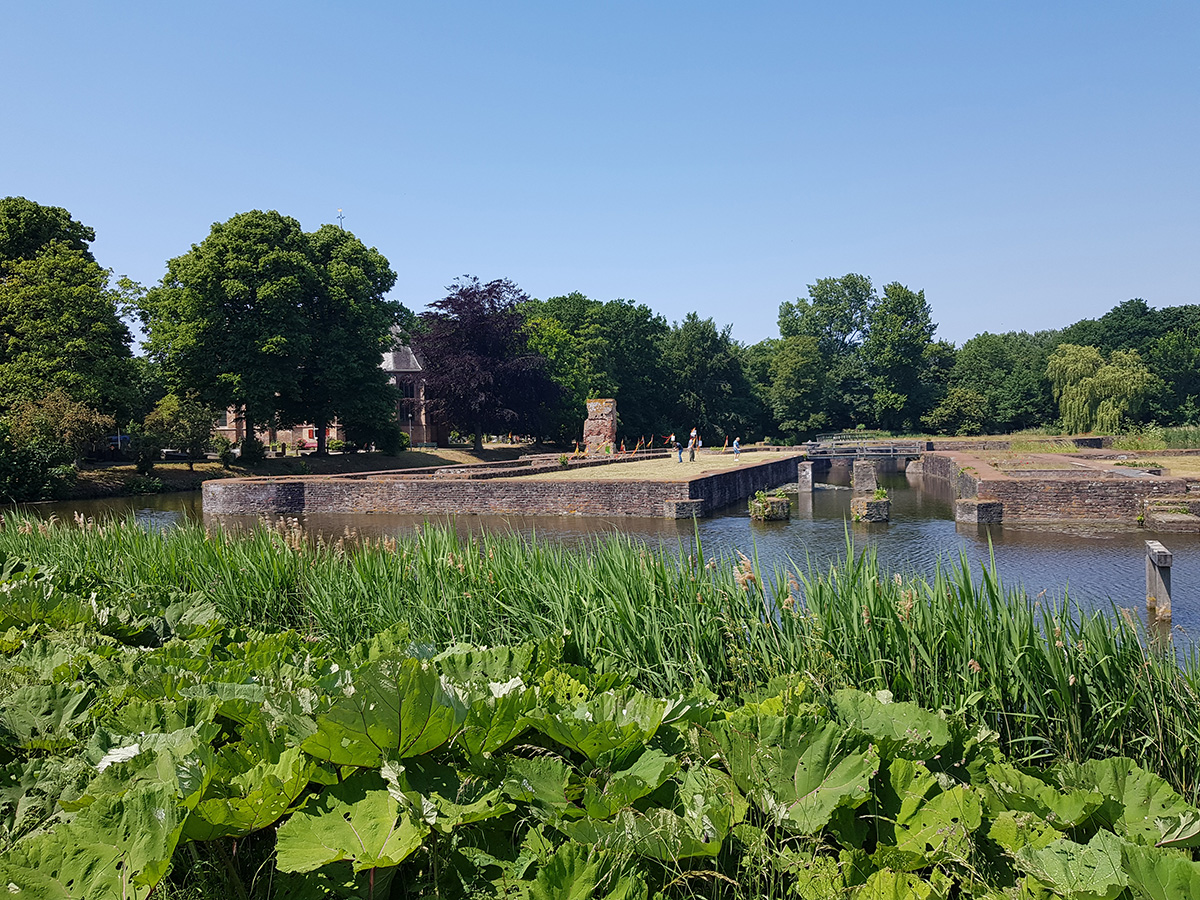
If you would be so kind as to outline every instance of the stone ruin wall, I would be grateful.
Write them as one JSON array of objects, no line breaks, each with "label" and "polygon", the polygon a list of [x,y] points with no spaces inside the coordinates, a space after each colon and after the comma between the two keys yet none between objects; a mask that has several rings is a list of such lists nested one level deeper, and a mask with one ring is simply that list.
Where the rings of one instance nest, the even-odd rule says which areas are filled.
[{"label": "stone ruin wall", "polygon": [[615,449],[617,433],[616,399],[592,399],[587,401],[588,417],[584,424],[583,435],[583,444],[590,452],[603,452],[606,448]]}]

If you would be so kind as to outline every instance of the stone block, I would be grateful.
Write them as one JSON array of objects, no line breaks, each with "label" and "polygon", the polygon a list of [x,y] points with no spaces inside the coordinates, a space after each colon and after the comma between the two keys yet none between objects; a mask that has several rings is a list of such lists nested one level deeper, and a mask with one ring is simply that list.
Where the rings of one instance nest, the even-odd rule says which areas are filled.
[{"label": "stone block", "polygon": [[791,506],[790,500],[786,497],[767,497],[761,500],[752,497],[749,502],[750,518],[759,521],[773,521],[786,520],[790,518]]},{"label": "stone block", "polygon": [[995,500],[982,500],[975,498],[958,499],[955,504],[955,521],[968,524],[985,525],[1001,524],[1003,517],[1003,502]]},{"label": "stone block", "polygon": [[664,517],[670,519],[699,518],[705,517],[704,500],[664,500]]},{"label": "stone block", "polygon": [[906,475],[923,475],[924,473],[923,458],[918,458],[909,461],[906,467],[905,472]]},{"label": "stone block", "polygon": [[888,522],[890,518],[890,500],[884,499],[877,500],[865,495],[857,495],[851,498],[850,508],[853,521],[874,523],[879,522]]},{"label": "stone block", "polygon": [[583,435],[583,444],[592,452],[614,447],[617,435],[616,399],[592,399],[587,401],[588,417],[584,424]]},{"label": "stone block", "polygon": [[812,491],[814,478],[813,475],[813,462],[809,461],[803,461],[798,464],[798,490],[803,493]]},{"label": "stone block", "polygon": [[864,460],[855,460],[853,464],[851,483],[855,493],[872,493],[878,488],[878,484],[875,466],[872,462]]}]

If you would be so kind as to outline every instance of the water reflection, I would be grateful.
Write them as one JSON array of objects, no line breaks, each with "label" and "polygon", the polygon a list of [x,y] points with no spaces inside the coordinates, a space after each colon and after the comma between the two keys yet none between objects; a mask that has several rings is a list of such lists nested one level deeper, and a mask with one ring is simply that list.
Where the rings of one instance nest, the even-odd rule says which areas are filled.
[{"label": "water reflection", "polygon": [[[803,496],[793,495],[793,519],[783,522],[751,523],[743,506],[731,507],[697,523],[656,518],[610,518],[498,516],[426,517],[395,515],[311,515],[299,517],[305,530],[335,538],[349,531],[364,536],[406,535],[427,521],[450,525],[465,535],[485,532],[514,532],[574,547],[605,534],[623,533],[672,550],[683,546],[689,553],[698,534],[705,556],[742,552],[757,556],[764,567],[794,565],[824,569],[845,556],[848,540],[858,551],[871,546],[887,570],[925,575],[965,557],[976,572],[993,556],[1005,585],[1058,599],[1065,592],[1083,604],[1107,609],[1109,599],[1144,616],[1144,540],[1159,539],[1174,552],[1173,583],[1174,624],[1193,631],[1200,625],[1200,534],[1156,534],[1140,529],[1066,523],[960,527],[953,521],[953,496],[942,482],[895,475],[879,478],[892,497],[892,522],[880,526],[849,522],[850,491],[833,484]],[[132,515],[140,522],[157,530],[184,519],[218,521],[225,527],[248,528],[258,523],[254,517],[203,518],[199,493],[29,506],[40,515],[69,519],[77,512],[85,516]],[[834,469],[829,477],[845,481],[845,470]]]}]

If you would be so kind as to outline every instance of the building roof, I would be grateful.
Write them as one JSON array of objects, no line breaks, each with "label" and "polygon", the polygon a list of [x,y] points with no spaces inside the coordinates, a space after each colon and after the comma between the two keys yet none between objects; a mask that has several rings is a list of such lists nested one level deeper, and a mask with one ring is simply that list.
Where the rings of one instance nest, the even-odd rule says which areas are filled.
[{"label": "building roof", "polygon": [[381,366],[384,371],[391,373],[414,373],[423,371],[423,366],[410,346],[404,345],[398,345],[393,349],[384,353]]}]

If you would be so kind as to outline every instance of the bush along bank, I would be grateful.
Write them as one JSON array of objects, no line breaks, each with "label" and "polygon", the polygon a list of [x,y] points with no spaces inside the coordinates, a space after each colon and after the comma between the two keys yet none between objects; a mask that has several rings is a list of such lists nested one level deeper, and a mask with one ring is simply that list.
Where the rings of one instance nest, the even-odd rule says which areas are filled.
[{"label": "bush along bank", "polygon": [[150,896],[313,897],[523,896],[528,897],[948,897],[1187,898],[1200,893],[1200,812],[1159,777],[1121,756],[1035,768],[1017,766],[1001,752],[996,732],[964,718],[848,688],[820,696],[801,675],[777,678],[735,703],[700,689],[656,698],[613,673],[601,674],[565,661],[562,637],[507,647],[456,646],[416,654],[403,627],[342,652],[293,631],[248,630],[226,623],[211,604],[175,604],[163,609],[9,561],[2,574],[0,700],[0,877],[13,897],[145,898]]}]

